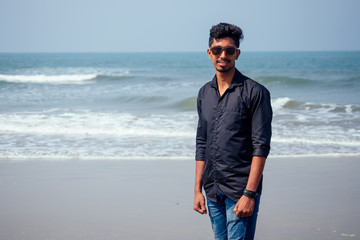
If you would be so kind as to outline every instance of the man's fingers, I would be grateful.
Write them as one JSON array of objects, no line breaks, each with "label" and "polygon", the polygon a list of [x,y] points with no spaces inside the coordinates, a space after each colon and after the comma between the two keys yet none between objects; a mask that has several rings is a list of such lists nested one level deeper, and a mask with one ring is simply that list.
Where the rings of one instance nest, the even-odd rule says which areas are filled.
[{"label": "man's fingers", "polygon": [[204,203],[202,201],[201,206],[202,214],[206,214],[207,211]]},{"label": "man's fingers", "polygon": [[206,214],[207,212],[207,211],[204,205],[201,205],[198,212],[202,214]]},{"label": "man's fingers", "polygon": [[205,205],[201,203],[198,204],[194,206],[194,210],[200,213],[201,214],[207,214],[207,211]]},{"label": "man's fingers", "polygon": [[207,212],[207,210],[205,204],[205,199],[202,193],[195,193],[194,206],[194,210],[200,213],[201,214],[206,214]]},{"label": "man's fingers", "polygon": [[237,205],[235,206],[233,211],[236,213],[237,213],[238,209]]},{"label": "man's fingers", "polygon": [[202,212],[202,214],[207,214],[207,209],[205,207]]},{"label": "man's fingers", "polygon": [[241,218],[250,217],[252,214],[252,212],[242,212],[244,211],[236,212],[235,210],[236,216],[237,216]]},{"label": "man's fingers", "polygon": [[195,207],[193,209],[198,212],[202,214],[203,214],[203,210],[200,203],[193,206]]}]

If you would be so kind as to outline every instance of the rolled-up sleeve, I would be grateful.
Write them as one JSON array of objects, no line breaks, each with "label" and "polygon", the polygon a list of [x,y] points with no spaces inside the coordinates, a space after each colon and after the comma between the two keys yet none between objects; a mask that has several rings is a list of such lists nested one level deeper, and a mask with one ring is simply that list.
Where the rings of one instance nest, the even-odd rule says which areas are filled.
[{"label": "rolled-up sleeve", "polygon": [[271,104],[270,95],[269,91],[263,87],[256,90],[251,100],[253,108],[252,109],[252,138],[253,152],[253,156],[260,156],[267,157],[270,151],[270,145],[272,130],[271,131],[272,111]]},{"label": "rolled-up sleeve", "polygon": [[207,128],[206,124],[202,115],[201,104],[201,92],[200,90],[198,96],[197,101],[198,121],[197,129],[196,142],[196,151],[195,160],[200,161],[205,161],[206,140],[207,138]]}]

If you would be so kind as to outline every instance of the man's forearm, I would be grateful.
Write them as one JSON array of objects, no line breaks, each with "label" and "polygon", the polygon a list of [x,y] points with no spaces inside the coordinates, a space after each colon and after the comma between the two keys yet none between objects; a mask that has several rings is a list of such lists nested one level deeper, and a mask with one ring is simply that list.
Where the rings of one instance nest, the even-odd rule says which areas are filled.
[{"label": "man's forearm", "polygon": [[[251,191],[256,192],[257,189],[262,175],[265,164],[266,158],[264,157],[257,156],[253,156],[250,173],[248,181],[246,187],[246,189]],[[255,204],[255,200],[244,195],[239,199],[234,209],[234,213],[235,212],[237,216],[242,218],[251,216],[253,213]]]},{"label": "man's forearm", "polygon": [[266,160],[266,157],[257,156],[253,156],[250,173],[246,187],[246,189],[250,190],[255,192],[257,190],[260,180],[262,176]]},{"label": "man's forearm", "polygon": [[205,161],[196,161],[195,179],[195,186],[194,191],[197,192],[202,192],[202,176],[204,169],[205,165]]},{"label": "man's forearm", "polygon": [[196,167],[195,180],[194,199],[194,204],[193,209],[201,214],[205,214],[208,212],[207,211],[205,204],[205,198],[203,194],[202,193],[202,174],[204,170],[205,164],[205,162],[203,161],[196,161]]}]

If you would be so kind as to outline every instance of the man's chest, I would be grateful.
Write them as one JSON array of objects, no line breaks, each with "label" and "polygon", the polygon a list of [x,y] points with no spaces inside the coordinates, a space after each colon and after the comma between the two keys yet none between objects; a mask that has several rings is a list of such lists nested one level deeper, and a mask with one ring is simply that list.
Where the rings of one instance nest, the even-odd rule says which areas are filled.
[{"label": "man's chest", "polygon": [[202,101],[202,113],[204,118],[208,121],[213,121],[214,119],[218,119],[228,114],[226,113],[238,114],[244,116],[248,115],[248,102],[244,95],[241,92],[239,88],[237,88],[231,91],[227,91],[220,97],[218,93],[216,93],[216,89],[211,89],[214,90],[207,98]]}]

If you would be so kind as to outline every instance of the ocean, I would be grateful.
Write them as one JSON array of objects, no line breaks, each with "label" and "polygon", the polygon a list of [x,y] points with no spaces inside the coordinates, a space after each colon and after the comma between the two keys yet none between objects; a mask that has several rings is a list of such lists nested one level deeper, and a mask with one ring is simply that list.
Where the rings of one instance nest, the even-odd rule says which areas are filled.
[{"label": "ocean", "polygon": [[[199,88],[212,79],[214,72],[212,64],[205,53],[0,53],[0,160],[31,160],[35,159],[52,160],[115,160],[194,159],[196,126],[197,122],[196,99]],[[273,133],[270,156],[329,156],[360,155],[360,52],[243,52],[235,65],[243,73],[267,87],[271,93],[274,114],[273,121]]]}]

